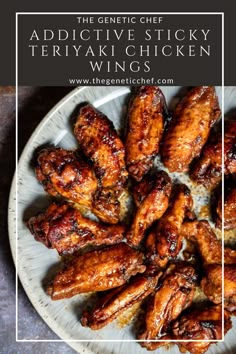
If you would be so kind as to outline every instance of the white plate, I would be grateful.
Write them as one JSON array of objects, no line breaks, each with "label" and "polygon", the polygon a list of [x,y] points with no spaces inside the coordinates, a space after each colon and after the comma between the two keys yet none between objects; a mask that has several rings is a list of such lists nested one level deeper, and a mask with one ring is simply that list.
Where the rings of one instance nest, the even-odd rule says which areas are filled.
[{"label": "white plate", "polygon": [[[84,296],[79,295],[67,300],[52,301],[43,289],[42,282],[51,267],[60,260],[56,251],[47,249],[43,244],[35,241],[23,221],[48,205],[49,200],[41,185],[37,181],[31,163],[32,157],[36,148],[46,143],[51,143],[69,149],[75,149],[78,145],[72,133],[71,115],[77,105],[85,101],[90,103],[106,114],[113,121],[116,128],[120,130],[125,112],[125,104],[130,91],[130,87],[85,87],[75,89],[57,104],[46,116],[39,125],[29,140],[21,156],[18,167],[18,175],[17,188],[18,192],[17,217],[15,200],[16,192],[16,184],[14,179],[12,185],[9,202],[9,233],[12,252],[21,282],[30,300],[39,314],[58,336],[64,340],[83,340],[87,342],[72,342],[68,344],[81,353],[118,354],[142,354],[146,352],[137,342],[115,342],[115,341],[135,339],[132,330],[132,324],[121,329],[115,322],[98,331],[93,331],[88,328],[82,327],[78,319],[78,315],[84,307]],[[234,321],[234,327],[226,336],[225,342],[210,347],[208,353],[217,354],[223,353],[232,354],[236,353],[236,322]],[[236,87],[226,87],[225,92],[225,113],[236,107]],[[179,91],[180,87],[161,87],[166,98],[168,104]],[[177,346],[172,346],[169,350],[159,349],[159,353],[177,354],[179,351]],[[103,340],[105,339],[115,340],[111,342],[88,342],[92,340]],[[221,88],[216,88],[220,103],[221,101]],[[16,216],[18,221],[16,233]],[[16,260],[16,246],[18,248]],[[27,339],[31,339],[29,334]]]}]

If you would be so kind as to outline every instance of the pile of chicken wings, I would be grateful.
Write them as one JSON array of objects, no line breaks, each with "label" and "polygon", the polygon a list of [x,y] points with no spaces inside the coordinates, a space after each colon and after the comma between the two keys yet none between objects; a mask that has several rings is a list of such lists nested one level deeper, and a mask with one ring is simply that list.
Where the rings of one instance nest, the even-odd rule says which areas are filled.
[{"label": "pile of chicken wings", "polygon": [[[163,93],[158,86],[142,86],[135,88],[129,103],[124,138],[120,137],[108,117],[90,105],[83,106],[80,110],[74,126],[74,134],[78,142],[78,151],[68,151],[58,147],[49,147],[39,152],[35,170],[37,179],[49,195],[56,197],[47,210],[29,219],[26,224],[37,241],[65,256],[63,267],[47,286],[47,292],[54,301],[89,292],[101,292],[97,302],[92,308],[85,308],[81,320],[81,325],[97,330],[105,326],[135,304],[139,304],[143,315],[137,338],[142,346],[149,350],[154,350],[174,340],[181,350],[196,354],[206,353],[212,341],[220,339],[232,326],[230,316],[236,313],[236,251],[226,247],[222,256],[222,244],[207,220],[198,220],[194,212],[194,204],[190,188],[181,183],[174,183],[167,172],[187,172],[194,183],[199,184],[212,191],[213,198],[211,219],[217,229],[222,227],[222,210],[224,210],[224,229],[236,228],[236,189],[235,185],[236,161],[236,119],[225,121],[223,148],[220,117],[221,113],[214,87],[208,86],[192,87],[177,105],[172,115],[168,110]],[[166,170],[157,170],[154,160],[159,153]],[[133,199],[133,213],[127,218],[127,197]],[[225,197],[222,206],[221,174],[225,175]],[[204,293],[204,300],[200,303],[193,300],[198,291]],[[222,289],[222,260],[224,260],[224,289]],[[95,218],[89,218],[85,211],[92,211]],[[224,171],[222,171],[222,156],[224,160]],[[225,319],[222,329],[222,315]]]}]

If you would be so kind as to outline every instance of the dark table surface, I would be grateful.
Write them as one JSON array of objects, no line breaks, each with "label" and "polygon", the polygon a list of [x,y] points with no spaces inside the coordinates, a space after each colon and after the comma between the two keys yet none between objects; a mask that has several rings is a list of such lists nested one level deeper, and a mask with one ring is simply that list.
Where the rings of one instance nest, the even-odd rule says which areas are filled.
[{"label": "dark table surface", "polygon": [[[74,350],[64,343],[43,342],[15,342],[15,270],[11,254],[8,235],[7,219],[8,207],[8,199],[11,183],[15,168],[15,91],[14,87],[6,87],[0,87],[0,121],[1,125],[0,134],[0,177],[1,181],[0,198],[1,202],[0,215],[2,220],[0,224],[1,230],[0,266],[0,354],[50,354],[58,353],[75,354]],[[18,145],[19,157],[30,136],[38,124],[49,110],[63,97],[74,88],[68,87],[19,87],[18,94],[18,108],[19,116],[18,123]],[[20,318],[19,323],[18,338],[23,339],[25,338],[54,340],[58,338],[49,328],[44,322],[35,310],[28,299],[21,285],[19,283],[18,305],[24,315]]]}]

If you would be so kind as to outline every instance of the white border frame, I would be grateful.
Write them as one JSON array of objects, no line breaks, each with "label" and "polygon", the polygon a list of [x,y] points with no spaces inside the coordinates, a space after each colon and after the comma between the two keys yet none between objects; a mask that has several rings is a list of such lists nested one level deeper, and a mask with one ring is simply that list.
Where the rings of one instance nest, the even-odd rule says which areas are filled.
[{"label": "white border frame", "polygon": [[[16,26],[16,31],[15,64],[16,62],[15,72],[16,102],[15,100],[16,108],[16,176],[15,180],[16,186],[16,251],[15,262],[16,272],[15,276],[16,296],[16,309],[15,328],[16,342],[90,342],[166,342],[166,340],[140,340],[136,339],[120,340],[115,339],[89,340],[85,340],[81,339],[77,340],[67,339],[50,340],[42,339],[34,340],[36,339],[18,339],[18,271],[17,267],[18,263],[18,238],[17,234],[18,226],[18,202],[17,198],[18,192],[17,184],[18,176],[18,172],[17,168],[18,164],[18,16],[21,15],[91,15],[144,15],[221,15],[222,25],[222,80],[221,84],[222,92],[222,171],[224,171],[224,116],[223,118],[224,110],[224,12],[104,12],[32,12],[16,12],[15,24]],[[224,222],[224,173],[222,173],[222,247],[222,299],[224,299]],[[222,306],[222,339],[218,340],[178,340],[178,342],[207,342],[211,343],[224,342],[224,306]],[[176,340],[167,340],[171,343],[176,343]]]}]

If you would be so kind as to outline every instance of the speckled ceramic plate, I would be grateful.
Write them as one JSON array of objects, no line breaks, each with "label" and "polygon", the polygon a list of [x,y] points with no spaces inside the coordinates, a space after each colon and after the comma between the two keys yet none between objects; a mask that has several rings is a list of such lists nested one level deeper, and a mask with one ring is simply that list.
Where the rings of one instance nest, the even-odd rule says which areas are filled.
[{"label": "speckled ceramic plate", "polygon": [[[30,300],[40,315],[59,337],[64,340],[83,340],[87,342],[70,342],[69,344],[80,353],[119,354],[143,354],[146,350],[141,348],[137,342],[120,342],[124,340],[134,340],[134,325],[132,321],[122,329],[118,320],[98,331],[93,331],[88,328],[82,327],[78,319],[86,301],[88,301],[88,296],[79,295],[67,300],[51,301],[50,297],[46,294],[42,285],[52,268],[60,261],[56,251],[47,249],[43,244],[35,241],[23,221],[46,207],[49,203],[49,198],[35,177],[31,162],[35,149],[42,145],[49,143],[69,149],[76,149],[77,143],[72,132],[71,116],[77,105],[83,102],[89,102],[106,114],[113,121],[116,128],[120,130],[125,115],[127,99],[130,92],[130,87],[82,87],[74,90],[57,104],[40,123],[28,142],[21,156],[18,167],[18,181],[13,180],[9,203],[9,231],[12,253],[17,266],[19,277]],[[214,345],[209,349],[208,353],[215,354],[223,353],[232,354],[236,353],[236,323],[234,319],[234,328],[226,335],[225,342]],[[236,87],[226,87],[225,92],[225,107],[223,111],[227,112],[236,107]],[[179,93],[180,87],[162,87],[168,105],[172,105]],[[205,198],[201,199],[202,191],[194,190],[195,205],[199,213]],[[169,350],[162,348],[157,352],[175,354],[179,353],[178,346],[171,346]],[[216,88],[220,103],[222,94],[221,88]],[[17,212],[16,216],[16,181],[18,195]],[[184,182],[189,184],[188,179],[183,176]],[[112,341],[103,343],[104,339]],[[28,339],[32,339],[29,332]],[[16,231],[16,218],[18,222]],[[38,333],[38,338],[43,339]]]}]

